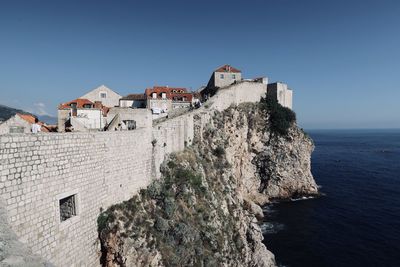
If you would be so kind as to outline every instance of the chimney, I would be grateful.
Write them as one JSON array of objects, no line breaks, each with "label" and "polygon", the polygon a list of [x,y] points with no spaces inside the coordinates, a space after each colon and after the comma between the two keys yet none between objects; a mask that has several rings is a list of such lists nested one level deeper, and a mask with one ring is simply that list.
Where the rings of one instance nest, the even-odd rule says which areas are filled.
[{"label": "chimney", "polygon": [[100,101],[95,101],[94,106],[94,108],[101,109],[102,107],[102,102]]}]

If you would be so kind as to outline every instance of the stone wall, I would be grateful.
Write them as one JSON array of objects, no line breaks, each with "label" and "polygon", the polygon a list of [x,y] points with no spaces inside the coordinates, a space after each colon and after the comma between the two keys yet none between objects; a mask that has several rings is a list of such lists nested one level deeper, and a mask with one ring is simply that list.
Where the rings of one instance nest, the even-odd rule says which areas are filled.
[{"label": "stone wall", "polygon": [[4,122],[0,124],[0,135],[6,134],[10,133],[10,128],[14,127],[17,128],[18,128],[25,133],[30,133],[31,131],[31,125],[26,121],[24,120],[17,114],[12,117]]},{"label": "stone wall", "polygon": [[[147,186],[151,180],[151,160],[152,156],[151,129],[142,129],[128,132],[96,133],[41,134],[37,135],[30,134],[6,135],[0,136],[0,171],[1,175],[0,184],[0,195],[5,203],[5,208],[8,213],[8,221],[20,240],[31,248],[34,253],[39,255],[57,266],[70,266],[75,265],[94,266],[99,265],[99,248],[97,242],[97,218],[101,208],[105,208],[112,204],[128,199],[141,188]],[[72,195],[76,195],[77,215],[65,221],[60,221],[59,200]]]},{"label": "stone wall", "polygon": [[110,123],[114,118],[117,114],[119,114],[120,120],[132,120],[136,121],[136,128],[151,127],[152,125],[152,115],[150,110],[142,108],[141,109],[125,108],[118,107],[114,107],[109,110],[109,111],[107,115],[107,123]]},{"label": "stone wall", "polygon": [[263,83],[247,81],[243,81],[227,87],[219,89],[215,95],[209,100],[204,104],[205,107],[215,109],[219,111],[225,110],[227,108],[232,105],[237,105],[244,102],[258,102],[261,97],[265,96],[267,89],[267,85]]},{"label": "stone wall", "polygon": [[159,168],[164,159],[165,155],[169,154],[169,153],[183,150],[187,145],[191,145],[193,141],[194,136],[193,125],[193,113],[189,113],[172,119],[169,119],[163,122],[154,125],[152,133],[153,157],[153,162],[154,166],[153,169],[155,177],[160,177],[160,172]]}]

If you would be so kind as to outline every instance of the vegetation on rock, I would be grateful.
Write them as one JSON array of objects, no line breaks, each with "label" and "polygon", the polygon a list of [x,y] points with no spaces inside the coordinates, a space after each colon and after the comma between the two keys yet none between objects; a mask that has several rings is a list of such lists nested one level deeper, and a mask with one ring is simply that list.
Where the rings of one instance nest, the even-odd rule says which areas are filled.
[{"label": "vegetation on rock", "polygon": [[[127,201],[113,206],[101,214],[98,219],[98,228],[101,236],[105,239],[107,235],[117,234],[124,238],[140,239],[144,237],[146,246],[157,250],[162,256],[162,263],[167,266],[220,266],[225,263],[243,262],[241,250],[244,242],[237,233],[240,222],[237,222],[237,217],[220,209],[220,207],[226,205],[227,195],[235,186],[221,166],[226,166],[223,147],[217,146],[214,150],[201,156],[193,149],[188,148],[183,152],[172,154],[168,160],[162,166],[163,179],[154,181],[147,189],[141,190],[140,194]],[[229,211],[237,210],[239,215],[241,208],[238,200],[228,203]],[[114,257],[114,264],[120,265],[123,260]],[[135,249],[140,250],[140,245]]]},{"label": "vegetation on rock", "polygon": [[[318,191],[309,169],[309,158],[313,145],[295,125],[295,114],[265,97],[259,104],[245,103],[231,107],[222,112],[212,111],[212,119],[206,124],[194,128],[201,132],[195,132],[193,144],[182,152],[170,154],[161,166],[162,179],[154,181],[151,185],[129,200],[111,207],[98,217],[98,226],[103,252],[103,266],[275,266],[274,257],[262,243],[262,235],[255,216],[262,216],[262,210],[257,204],[268,202],[268,197],[279,198],[289,198],[294,194],[306,194]],[[201,116],[194,116],[195,123],[201,123]]]},{"label": "vegetation on rock", "polygon": [[268,120],[270,127],[271,131],[280,135],[286,136],[290,127],[296,122],[296,114],[290,109],[279,104],[277,100],[270,96],[266,95],[266,97],[262,98],[260,102],[260,108],[267,112],[269,116],[269,120]]}]

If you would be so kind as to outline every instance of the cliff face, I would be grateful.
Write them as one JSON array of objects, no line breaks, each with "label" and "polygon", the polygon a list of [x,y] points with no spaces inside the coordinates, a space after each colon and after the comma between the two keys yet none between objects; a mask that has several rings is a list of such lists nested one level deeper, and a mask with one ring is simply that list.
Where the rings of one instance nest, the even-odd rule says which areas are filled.
[{"label": "cliff face", "polygon": [[235,176],[238,180],[238,183],[242,183],[247,195],[254,201],[259,204],[264,204],[272,199],[287,199],[305,196],[310,196],[318,194],[318,188],[311,173],[311,154],[314,148],[312,140],[300,129],[294,125],[288,129],[288,133],[283,136],[274,132],[268,120],[269,112],[265,113],[256,104],[243,104],[236,108],[230,108],[221,113],[215,115],[213,121],[219,125],[220,132],[216,139],[221,138],[228,141],[229,143],[226,149],[228,161],[232,163]]},{"label": "cliff face", "polygon": [[257,219],[264,216],[259,205],[267,203],[271,199],[282,199],[317,194],[318,190],[310,171],[310,155],[313,149],[312,141],[299,129],[293,125],[284,137],[273,132],[269,120],[270,114],[257,104],[242,104],[237,107],[232,107],[222,112],[214,111],[205,111],[194,116],[195,122],[195,139],[192,146],[179,153],[171,154],[161,167],[162,177],[130,200],[111,207],[100,216],[98,222],[103,255],[102,261],[105,266],[276,266],[274,256],[262,243],[262,235]]}]

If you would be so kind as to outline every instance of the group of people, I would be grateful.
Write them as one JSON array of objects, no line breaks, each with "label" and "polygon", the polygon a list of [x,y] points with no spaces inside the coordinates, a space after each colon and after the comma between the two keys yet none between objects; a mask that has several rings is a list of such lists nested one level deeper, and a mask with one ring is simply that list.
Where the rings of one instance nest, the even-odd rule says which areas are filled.
[{"label": "group of people", "polygon": [[196,100],[194,103],[194,105],[190,104],[190,109],[194,109],[193,108],[197,109],[201,107],[202,105],[201,101],[200,100]]}]

